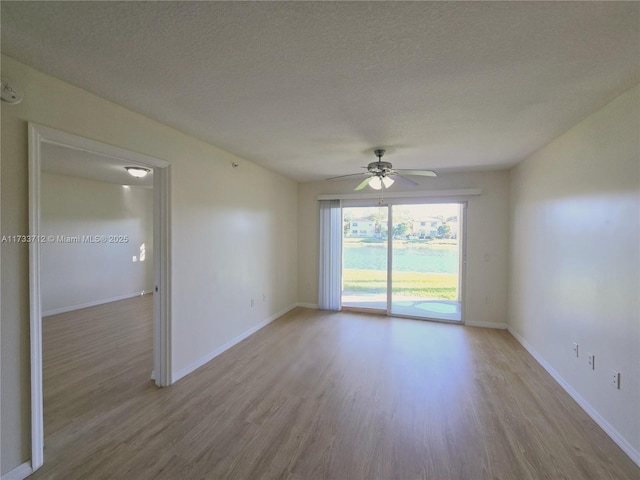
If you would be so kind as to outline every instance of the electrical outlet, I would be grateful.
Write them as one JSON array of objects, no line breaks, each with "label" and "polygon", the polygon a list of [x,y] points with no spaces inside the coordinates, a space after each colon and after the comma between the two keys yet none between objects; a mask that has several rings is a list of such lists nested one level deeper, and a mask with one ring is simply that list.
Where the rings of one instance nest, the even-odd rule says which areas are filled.
[{"label": "electrical outlet", "polygon": [[620,373],[615,371],[616,370],[611,370],[610,375],[611,380],[611,384],[614,389],[620,389]]},{"label": "electrical outlet", "polygon": [[251,307],[254,307],[255,303],[255,301],[252,297],[251,302]]},{"label": "electrical outlet", "polygon": [[266,302],[267,296],[266,298],[266,294],[263,294],[263,302]]},{"label": "electrical outlet", "polygon": [[579,355],[579,347],[578,343],[574,342],[572,343],[573,347],[572,348],[574,352],[576,357],[580,356]]},{"label": "electrical outlet", "polygon": [[587,353],[588,361],[588,363],[592,370],[595,370],[595,358],[594,354],[590,353]]}]

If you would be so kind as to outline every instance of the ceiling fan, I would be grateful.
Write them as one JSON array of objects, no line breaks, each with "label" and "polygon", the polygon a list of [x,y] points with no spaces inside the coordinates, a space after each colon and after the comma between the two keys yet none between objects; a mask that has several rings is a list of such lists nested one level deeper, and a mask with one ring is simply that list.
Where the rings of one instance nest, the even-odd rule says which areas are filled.
[{"label": "ceiling fan", "polygon": [[356,191],[361,190],[368,185],[377,190],[388,188],[397,180],[405,185],[415,187],[419,184],[399,174],[401,173],[404,175],[436,177],[436,173],[430,170],[394,169],[391,163],[386,161],[382,161],[382,157],[385,153],[385,149],[375,149],[374,154],[378,157],[377,161],[368,164],[366,172],[338,176],[327,178],[327,180],[362,175],[368,175],[368,177],[359,184],[354,190]]}]

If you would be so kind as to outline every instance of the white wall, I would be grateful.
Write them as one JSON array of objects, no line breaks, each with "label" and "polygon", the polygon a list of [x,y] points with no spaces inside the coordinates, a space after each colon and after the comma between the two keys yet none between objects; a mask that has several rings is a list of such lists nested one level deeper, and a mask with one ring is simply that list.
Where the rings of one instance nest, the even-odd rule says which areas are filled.
[{"label": "white wall", "polygon": [[[640,449],[640,305],[638,300],[640,292],[640,88],[636,87],[589,117],[515,168],[511,178],[511,278],[509,315],[512,330],[598,415],[615,430],[636,454]],[[612,368],[622,374],[621,390],[611,388],[609,373]],[[587,363],[587,351],[596,355],[596,368],[592,372]],[[580,355],[577,359],[572,350],[572,342],[578,342]]]},{"label": "white wall", "polygon": [[[43,314],[47,315],[117,299],[153,290],[153,190],[134,186],[129,187],[79,178],[48,173],[43,173],[41,177],[41,235],[56,237],[59,241],[41,244],[41,281]],[[83,241],[86,236],[92,237],[103,236],[108,240],[104,244]],[[66,243],[57,237],[80,238],[80,243]],[[141,257],[141,248],[144,244],[145,255]]]},{"label": "white wall", "polygon": [[[28,233],[27,120],[169,161],[172,174],[171,212],[172,267],[173,371],[183,373],[227,343],[295,304],[297,292],[297,183],[201,141],[2,56],[2,72],[24,91],[24,100],[16,106],[2,105],[1,131],[2,185],[2,234]],[[2,359],[1,398],[2,404],[0,473],[3,474],[30,458],[30,408],[28,249],[26,244],[2,244],[1,313]],[[256,298],[256,305],[251,308],[250,297]]]},{"label": "white wall", "polygon": [[[482,192],[481,196],[428,198],[424,201],[448,201],[464,200],[468,202],[467,217],[467,266],[465,292],[465,321],[469,324],[487,324],[504,327],[507,321],[508,226],[509,172],[505,171],[442,174],[436,178],[412,178],[421,184],[412,190],[404,188],[396,182],[392,187],[394,191],[437,190],[479,188]],[[317,304],[318,282],[318,194],[352,193],[358,182],[353,180],[334,180],[300,184],[298,192],[298,214],[299,236],[298,254],[299,302],[313,305]]]}]

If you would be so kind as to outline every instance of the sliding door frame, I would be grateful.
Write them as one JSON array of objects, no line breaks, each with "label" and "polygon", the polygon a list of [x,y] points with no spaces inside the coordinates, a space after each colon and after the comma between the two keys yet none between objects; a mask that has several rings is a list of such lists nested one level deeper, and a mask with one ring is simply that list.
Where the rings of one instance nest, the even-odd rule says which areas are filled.
[{"label": "sliding door frame", "polygon": [[[467,258],[466,253],[467,211],[468,204],[466,200],[444,198],[436,201],[421,197],[408,197],[404,196],[380,201],[376,204],[370,200],[361,199],[342,202],[342,209],[353,207],[386,207],[388,212],[387,219],[387,289],[386,316],[431,321],[461,325],[465,325],[465,287]],[[391,314],[392,292],[393,284],[392,280],[393,268],[393,244],[392,240],[393,216],[393,206],[413,205],[415,204],[423,205],[456,204],[460,205],[460,222],[458,236],[459,241],[458,282],[458,301],[460,305],[460,321],[430,317],[424,317],[396,314]],[[365,311],[370,309],[346,306],[347,309]]]},{"label": "sliding door frame", "polygon": [[[369,208],[384,207],[388,209],[389,205],[381,200],[374,204],[371,200],[361,199],[357,200],[348,200],[346,206],[344,200],[342,200],[341,206],[343,222],[344,220],[344,208]],[[384,315],[388,316],[388,303],[389,295],[387,290],[386,295],[386,308],[380,308],[356,306],[351,306],[342,304],[342,293],[341,296],[341,308],[356,312],[367,313],[379,315]],[[344,230],[342,230],[341,240],[342,244],[342,277],[344,277]],[[389,230],[387,236],[387,244],[389,244]],[[389,269],[387,265],[387,273]],[[387,281],[387,287],[388,285],[388,279]]]},{"label": "sliding door frame", "polygon": [[458,302],[460,305],[460,320],[453,320],[434,317],[416,316],[391,313],[393,289],[393,246],[392,237],[388,240],[387,281],[387,316],[456,324],[465,324],[465,293],[464,289],[466,274],[466,221],[467,201],[449,201],[447,200],[435,202],[424,201],[423,199],[414,199],[417,200],[408,202],[404,201],[392,202],[388,205],[389,209],[388,218],[388,231],[392,233],[393,223],[393,207],[405,205],[427,205],[450,204],[458,204],[460,207],[460,222],[458,236],[459,243],[458,248],[459,257],[458,264],[458,283],[457,290]]}]

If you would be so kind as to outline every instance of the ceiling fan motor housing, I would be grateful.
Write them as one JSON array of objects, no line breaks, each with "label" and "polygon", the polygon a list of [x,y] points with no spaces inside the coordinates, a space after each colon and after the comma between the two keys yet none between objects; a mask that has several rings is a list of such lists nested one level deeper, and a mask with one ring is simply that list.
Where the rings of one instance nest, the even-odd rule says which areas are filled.
[{"label": "ceiling fan motor housing", "polygon": [[392,168],[392,164],[390,162],[382,161],[376,161],[368,164],[367,168],[369,172],[381,176],[383,176],[391,172]]}]

